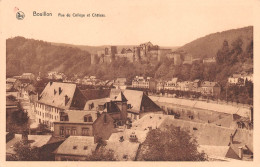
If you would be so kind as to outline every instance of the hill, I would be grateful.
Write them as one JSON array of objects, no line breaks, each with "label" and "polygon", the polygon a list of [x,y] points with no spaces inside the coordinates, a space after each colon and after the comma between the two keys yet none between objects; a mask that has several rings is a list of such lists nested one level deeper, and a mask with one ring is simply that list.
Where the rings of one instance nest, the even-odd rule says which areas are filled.
[{"label": "hill", "polygon": [[[77,45],[61,43],[50,43],[53,45],[58,46],[62,46],[69,47],[78,48],[84,51],[88,51],[91,54],[95,54],[98,52],[96,51],[104,50],[107,46],[108,48],[112,45],[107,45],[95,46],[81,45]],[[132,48],[138,45],[116,45],[118,50],[119,51],[120,51],[124,48]],[[175,50],[179,47],[175,46],[163,46],[160,48],[166,49],[170,49]]]},{"label": "hill", "polygon": [[250,27],[247,27],[220,32],[215,33],[207,35],[204,37],[199,38],[189,43],[188,43],[181,47],[176,50],[178,51],[182,51],[186,52],[190,54],[195,58],[214,57],[215,57],[217,52],[220,47],[221,49],[224,40],[225,40],[230,44],[232,43],[238,38],[242,39],[243,43],[242,48],[244,51],[246,48],[250,43],[253,39],[253,26],[248,26]]},{"label": "hill", "polygon": [[52,70],[63,72],[67,74],[76,73],[80,72],[90,65],[90,53],[74,47],[53,45],[50,43],[38,40],[31,39],[27,39],[23,37],[17,37],[11,38],[6,40],[6,66],[7,64],[6,76],[19,75],[24,72],[29,72],[33,73],[38,74],[38,72],[45,73]]}]

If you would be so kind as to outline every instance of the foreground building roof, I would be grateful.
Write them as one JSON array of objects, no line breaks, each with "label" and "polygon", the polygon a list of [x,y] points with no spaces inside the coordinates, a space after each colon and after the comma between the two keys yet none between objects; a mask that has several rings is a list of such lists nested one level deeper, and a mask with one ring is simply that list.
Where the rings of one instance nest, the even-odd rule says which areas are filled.
[{"label": "foreground building roof", "polygon": [[56,154],[70,155],[79,156],[87,156],[92,154],[92,150],[93,152],[96,148],[97,144],[94,143],[94,137],[86,136],[70,136],[53,152]]},{"label": "foreground building roof", "polygon": [[85,104],[86,100],[84,96],[76,86],[76,84],[67,83],[55,82],[49,82],[44,89],[40,96],[40,98],[38,102],[52,106],[64,109],[76,108],[77,109],[83,109]]}]

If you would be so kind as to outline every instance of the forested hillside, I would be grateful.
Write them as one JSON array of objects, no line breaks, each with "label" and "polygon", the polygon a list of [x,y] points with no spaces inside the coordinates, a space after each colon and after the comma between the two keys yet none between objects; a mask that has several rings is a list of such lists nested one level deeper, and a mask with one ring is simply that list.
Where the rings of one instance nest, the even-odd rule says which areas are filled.
[{"label": "forested hillside", "polygon": [[81,49],[76,48],[61,46],[55,46],[50,43],[38,40],[28,39],[21,37],[16,37],[11,39],[7,39],[6,44],[6,56],[7,54],[6,61],[7,67],[6,72],[8,76],[15,75],[19,75],[24,72],[31,72],[37,74],[40,72],[45,73],[51,70],[54,70],[66,73],[67,74],[80,72],[90,65],[90,56],[89,52],[80,50]]},{"label": "forested hillside", "polygon": [[234,42],[237,38],[240,38],[243,42],[242,49],[245,50],[246,48],[251,42],[253,38],[253,28],[254,27],[251,26],[247,27],[236,29],[229,30],[221,32],[219,32],[207,35],[204,37],[202,37],[188,43],[181,47],[176,50],[181,51],[183,51],[189,53],[195,58],[215,57],[216,54],[218,50],[222,45],[224,40],[225,40],[230,44]]}]

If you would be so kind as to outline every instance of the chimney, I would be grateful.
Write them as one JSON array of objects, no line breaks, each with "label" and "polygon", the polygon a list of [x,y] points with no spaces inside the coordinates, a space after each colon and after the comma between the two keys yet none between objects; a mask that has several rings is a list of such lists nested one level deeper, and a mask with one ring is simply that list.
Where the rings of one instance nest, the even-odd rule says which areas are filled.
[{"label": "chimney", "polygon": [[59,95],[60,95],[62,91],[61,87],[59,87]]},{"label": "chimney", "polygon": [[233,144],[233,135],[231,133],[230,138],[230,144]]},{"label": "chimney", "polygon": [[65,105],[68,103],[69,99],[67,95],[65,95],[64,99],[65,97]]},{"label": "chimney", "polygon": [[239,152],[238,155],[239,153],[239,158],[242,159],[243,159],[243,147],[238,147],[239,151]]}]

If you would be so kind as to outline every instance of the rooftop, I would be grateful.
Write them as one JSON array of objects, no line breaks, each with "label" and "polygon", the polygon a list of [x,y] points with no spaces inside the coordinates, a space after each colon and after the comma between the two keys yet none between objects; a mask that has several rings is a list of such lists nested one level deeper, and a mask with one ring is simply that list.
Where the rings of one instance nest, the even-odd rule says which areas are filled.
[{"label": "rooftop", "polygon": [[[31,147],[41,147],[47,144],[48,144],[48,143],[52,136],[50,135],[28,135],[28,140],[32,142],[30,143]],[[22,134],[15,134],[14,138],[7,143],[6,146],[6,153],[13,154],[15,154],[15,151],[12,149],[14,149],[14,145],[18,142],[22,140]]]},{"label": "rooftop", "polygon": [[92,153],[96,148],[97,144],[94,143],[94,137],[86,136],[71,136],[67,138],[54,152],[56,154],[72,155],[79,156],[84,156],[91,155]]},{"label": "rooftop", "polygon": [[[53,106],[65,109],[69,109],[71,105],[76,89],[76,84],[67,83],[53,82],[49,82],[44,89],[40,96],[40,98],[39,102]],[[66,96],[68,100],[66,102],[65,97]]]}]

